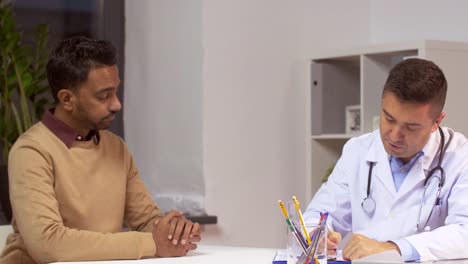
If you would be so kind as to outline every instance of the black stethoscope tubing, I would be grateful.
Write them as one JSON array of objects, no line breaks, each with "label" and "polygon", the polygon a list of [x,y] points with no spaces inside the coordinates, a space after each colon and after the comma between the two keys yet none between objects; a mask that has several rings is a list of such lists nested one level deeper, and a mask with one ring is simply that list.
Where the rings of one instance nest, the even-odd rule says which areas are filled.
[{"label": "black stethoscope tubing", "polygon": [[[438,171],[440,172],[440,179],[437,192],[436,204],[439,203],[439,199],[440,191],[445,181],[445,173],[441,165],[445,151],[445,136],[441,128],[438,126],[439,133],[441,137],[441,141],[439,145],[439,154],[437,166],[430,170],[424,181],[424,188],[427,188],[427,184],[430,178]],[[367,188],[367,193],[366,197],[362,200],[361,206],[364,212],[368,214],[372,214],[375,210],[376,206],[375,200],[371,196],[370,194],[371,178],[373,167],[375,164],[375,162],[369,162],[369,166]],[[420,230],[419,223],[419,219],[418,221],[417,226]],[[432,211],[429,216],[430,219]],[[449,141],[452,139],[450,137]]]}]

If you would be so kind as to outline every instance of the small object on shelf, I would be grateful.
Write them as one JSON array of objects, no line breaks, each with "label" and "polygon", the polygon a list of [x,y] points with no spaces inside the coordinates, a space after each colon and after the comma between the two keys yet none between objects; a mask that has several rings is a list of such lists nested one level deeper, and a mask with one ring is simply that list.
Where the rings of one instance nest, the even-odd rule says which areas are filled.
[{"label": "small object on shelf", "polygon": [[418,54],[414,55],[403,56],[402,60],[410,59],[411,58],[421,58],[417,55]]},{"label": "small object on shelf", "polygon": [[350,105],[345,107],[346,127],[346,134],[359,134],[361,131],[361,106],[359,105]]},{"label": "small object on shelf", "polygon": [[379,129],[380,125],[380,116],[374,116],[372,122],[373,120],[373,130]]}]

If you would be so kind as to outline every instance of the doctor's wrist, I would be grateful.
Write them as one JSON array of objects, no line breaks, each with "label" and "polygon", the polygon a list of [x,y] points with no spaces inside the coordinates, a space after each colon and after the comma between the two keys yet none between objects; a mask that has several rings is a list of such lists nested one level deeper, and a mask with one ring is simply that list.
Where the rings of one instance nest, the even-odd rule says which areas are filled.
[{"label": "doctor's wrist", "polygon": [[384,243],[388,246],[389,251],[390,250],[396,250],[401,256],[401,251],[398,245],[392,241],[388,241]]}]

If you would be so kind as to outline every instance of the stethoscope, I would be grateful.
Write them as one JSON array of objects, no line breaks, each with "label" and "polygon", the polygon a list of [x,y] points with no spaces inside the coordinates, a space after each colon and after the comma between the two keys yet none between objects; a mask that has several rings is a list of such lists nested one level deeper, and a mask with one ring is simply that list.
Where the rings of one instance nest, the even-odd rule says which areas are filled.
[{"label": "stethoscope", "polygon": [[[440,193],[442,188],[445,181],[445,172],[441,165],[444,155],[446,151],[445,142],[445,137],[442,130],[439,126],[438,128],[441,139],[439,146],[439,154],[438,161],[436,166],[430,170],[425,179],[424,184],[424,191],[422,196],[419,210],[418,214],[418,218],[416,227],[418,231],[429,231],[430,227],[427,225],[435,207],[435,206],[440,205]],[[429,215],[422,226],[420,219],[425,196],[426,196],[426,191],[429,185],[428,184],[429,180],[434,176],[435,178],[436,172],[439,172],[440,177],[438,177],[439,181],[437,189],[436,198]],[[374,213],[376,207],[376,203],[370,194],[371,178],[373,167],[375,164],[375,162],[369,162],[368,180],[367,187],[367,196],[363,200],[361,204],[363,211],[369,215]],[[452,134],[450,132],[449,139],[446,146],[448,146],[452,138]]]}]

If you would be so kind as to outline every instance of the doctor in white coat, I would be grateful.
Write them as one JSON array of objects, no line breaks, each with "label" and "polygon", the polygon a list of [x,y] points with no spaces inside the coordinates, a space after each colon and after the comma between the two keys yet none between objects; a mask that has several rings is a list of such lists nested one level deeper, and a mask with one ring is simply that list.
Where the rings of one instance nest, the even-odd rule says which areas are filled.
[{"label": "doctor in white coat", "polygon": [[341,156],[327,182],[323,184],[304,213],[307,222],[318,222],[319,212],[329,212],[329,226],[328,247],[333,250],[344,235],[353,234],[343,250],[343,257],[351,260],[393,249],[397,250],[405,261],[468,258],[468,152],[467,139],[461,134],[440,126],[445,115],[443,111],[447,90],[447,83],[443,73],[434,63],[420,59],[407,59],[396,65],[391,71],[385,84],[382,96],[379,130],[349,140],[345,145]]}]

